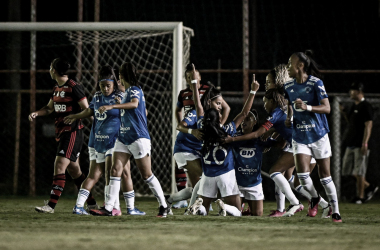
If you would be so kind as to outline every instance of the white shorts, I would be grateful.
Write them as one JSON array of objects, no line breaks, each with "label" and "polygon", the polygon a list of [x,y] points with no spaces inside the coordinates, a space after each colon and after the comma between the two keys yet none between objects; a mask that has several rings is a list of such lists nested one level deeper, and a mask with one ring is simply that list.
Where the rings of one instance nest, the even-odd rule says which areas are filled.
[{"label": "white shorts", "polygon": [[237,195],[239,194],[239,190],[237,185],[235,173],[235,170],[232,170],[228,172],[219,176],[213,177],[208,177],[203,174],[202,173],[202,178],[200,180],[200,184],[199,189],[197,194],[205,197],[212,198],[217,198],[218,190],[220,191],[221,197],[225,197],[233,195]]},{"label": "white shorts", "polygon": [[[293,155],[293,147],[290,147],[288,143],[287,146],[282,150],[285,152],[292,153]],[[316,162],[315,158],[313,156],[310,163],[313,164],[317,163]]]},{"label": "white shorts", "polygon": [[108,149],[105,153],[100,153],[95,151],[96,155],[96,163],[104,163],[106,158],[106,157],[111,155],[111,157],[114,150],[114,148],[110,148],[112,149]]},{"label": "white shorts", "polygon": [[201,157],[192,153],[186,152],[179,152],[174,154],[174,158],[178,166],[178,169],[185,169],[182,167],[187,165],[187,161],[193,161],[200,158]]},{"label": "white shorts", "polygon": [[126,153],[132,155],[136,159],[140,159],[146,156],[147,155],[151,155],[151,143],[149,139],[143,138],[139,138],[131,144],[130,145],[126,145],[121,142],[117,139],[115,143],[114,152],[121,152]]},{"label": "white shorts", "polygon": [[247,200],[264,200],[264,196],[263,192],[262,183],[259,183],[261,184],[252,187],[248,187],[238,186],[240,194],[240,197],[244,197]]},{"label": "white shorts", "polygon": [[96,152],[94,148],[90,147],[88,147],[89,153],[89,160],[91,161],[96,160]]},{"label": "white shorts", "polygon": [[329,139],[328,134],[327,134],[317,141],[310,144],[305,144],[297,143],[297,142],[293,140],[292,142],[293,146],[293,153],[294,155],[299,154],[303,154],[310,155],[316,159],[324,159],[328,158],[332,156],[331,147]]}]

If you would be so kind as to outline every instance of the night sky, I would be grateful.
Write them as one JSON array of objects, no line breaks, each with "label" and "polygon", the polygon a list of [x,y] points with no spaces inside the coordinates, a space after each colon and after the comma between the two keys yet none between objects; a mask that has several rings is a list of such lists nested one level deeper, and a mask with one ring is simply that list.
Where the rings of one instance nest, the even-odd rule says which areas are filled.
[{"label": "night sky", "polygon": [[[286,63],[289,57],[293,52],[311,49],[315,51],[315,59],[321,69],[332,70],[359,70],[380,69],[379,52],[380,37],[379,22],[379,1],[372,0],[361,3],[349,1],[256,1],[256,18],[257,28],[256,32],[250,26],[251,45],[256,38],[257,46],[257,51],[250,50],[250,68],[254,69],[253,58],[257,59],[257,69],[269,69],[280,63]],[[121,1],[109,0],[101,2],[100,21],[108,22],[121,21],[183,21],[184,25],[193,29],[195,34],[191,41],[191,60],[200,69],[217,69],[217,60],[221,59],[223,69],[242,69],[242,0],[197,0],[193,1],[173,0],[158,1],[146,0],[135,0]],[[78,5],[76,0],[58,1],[37,0],[37,21],[44,22],[77,22]],[[350,84],[354,81],[360,81],[365,84],[367,91],[380,93],[380,88],[374,88],[372,84],[377,83],[379,74],[325,74],[323,79],[328,92],[347,92]],[[242,79],[241,74],[222,74],[222,89],[240,91]],[[94,10],[93,1],[84,0],[84,21],[94,21]],[[30,21],[30,5],[28,1],[21,1],[21,21]],[[9,2],[14,6],[14,1],[8,0],[8,5],[0,9],[0,21],[6,21],[13,20],[9,13]],[[202,78],[215,82],[217,74],[204,74]],[[250,23],[254,18],[253,11],[254,1],[250,1]],[[263,82],[266,74],[257,74],[258,80]]]}]

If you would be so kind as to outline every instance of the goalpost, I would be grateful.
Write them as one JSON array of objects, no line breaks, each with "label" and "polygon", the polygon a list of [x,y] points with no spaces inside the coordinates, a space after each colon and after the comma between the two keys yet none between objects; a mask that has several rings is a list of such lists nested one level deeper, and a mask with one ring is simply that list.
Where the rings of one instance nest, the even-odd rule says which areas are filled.
[{"label": "goalpost", "polygon": [[[26,113],[41,108],[40,102],[47,101],[52,85],[51,81],[46,77],[51,60],[58,57],[68,60],[72,66],[69,75],[76,78],[85,87],[88,100],[91,101],[97,82],[98,71],[102,65],[110,65],[117,69],[124,61],[129,60],[135,64],[139,74],[146,100],[148,113],[148,125],[152,139],[152,170],[160,181],[166,193],[175,191],[174,164],[172,153],[176,137],[176,126],[175,111],[178,93],[186,84],[183,74],[184,68],[189,61],[190,53],[190,38],[194,35],[192,29],[184,27],[182,22],[133,22],[103,23],[99,22],[89,23],[27,23],[0,23],[0,33],[7,37],[13,37],[12,42],[0,44],[0,56],[7,56],[12,60],[20,60],[23,66],[29,58],[29,69],[13,68],[0,69],[0,73],[5,74],[12,82],[16,80],[13,74],[20,74],[24,77],[29,75],[30,85],[25,87],[22,83],[16,82],[18,89],[1,89],[1,95],[7,98],[11,95],[17,94],[17,111],[22,114],[21,121]],[[53,162],[44,163],[41,159],[40,145],[45,143],[45,139],[52,140],[46,130],[41,131],[44,136],[35,135],[39,127],[49,127],[44,119],[38,118],[36,122],[30,124],[29,137],[29,175],[25,177],[20,169],[22,159],[19,157],[20,144],[27,142],[22,134],[28,134],[20,128],[20,119],[16,119],[16,127],[14,147],[15,151],[13,181],[17,183],[19,179],[29,179],[29,194],[35,195],[36,191],[35,177],[40,181],[52,182],[50,178],[46,180],[36,175],[36,168],[45,167],[49,172],[52,168]],[[151,195],[149,189],[143,182],[136,168],[132,164],[131,169],[135,192],[139,195]],[[91,125],[91,121],[85,120],[85,142],[81,162],[85,158],[88,163],[87,146],[88,136]],[[21,103],[25,93],[30,95],[30,107],[24,107]],[[42,148],[46,154],[56,154],[46,141],[46,148]],[[99,194],[103,192],[103,181],[95,190]],[[13,34],[22,34],[17,36],[16,43]],[[36,159],[36,150],[39,154]]]}]

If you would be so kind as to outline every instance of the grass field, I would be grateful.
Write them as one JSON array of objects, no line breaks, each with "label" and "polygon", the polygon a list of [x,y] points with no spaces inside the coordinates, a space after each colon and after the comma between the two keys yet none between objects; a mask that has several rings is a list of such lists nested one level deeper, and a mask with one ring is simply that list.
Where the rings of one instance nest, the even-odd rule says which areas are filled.
[{"label": "grass field", "polygon": [[[153,198],[136,198],[136,206],[148,214],[144,216],[98,217],[72,215],[71,211],[75,203],[75,197],[61,197],[54,214],[40,214],[34,211],[34,207],[43,205],[43,197],[34,198],[18,197],[0,197],[1,206],[0,219],[0,249],[129,249],[190,249],[194,250],[201,249],[309,249],[380,249],[380,202],[377,200],[367,204],[360,205],[341,203],[340,208],[344,223],[332,223],[331,219],[319,219],[320,213],[314,218],[307,218],[305,210],[290,218],[246,217],[219,217],[215,210],[207,217],[183,215],[184,209],[174,210],[174,215],[167,218],[156,218],[158,202]],[[275,208],[275,203],[265,201],[264,206],[264,214],[268,215],[270,210]]]}]

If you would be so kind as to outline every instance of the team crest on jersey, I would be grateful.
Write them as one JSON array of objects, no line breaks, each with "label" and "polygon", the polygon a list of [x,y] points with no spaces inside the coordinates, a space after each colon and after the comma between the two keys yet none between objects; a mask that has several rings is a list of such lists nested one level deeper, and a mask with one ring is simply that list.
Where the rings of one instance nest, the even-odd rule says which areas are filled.
[{"label": "team crest on jersey", "polygon": [[66,97],[65,96],[65,92],[63,91],[61,91],[60,96],[62,98]]},{"label": "team crest on jersey", "polygon": [[255,148],[242,148],[241,146],[240,151],[240,155],[245,158],[252,158],[255,154]]},{"label": "team crest on jersey", "polygon": [[305,89],[305,92],[309,94],[311,91],[312,90],[311,87],[307,86]]}]

